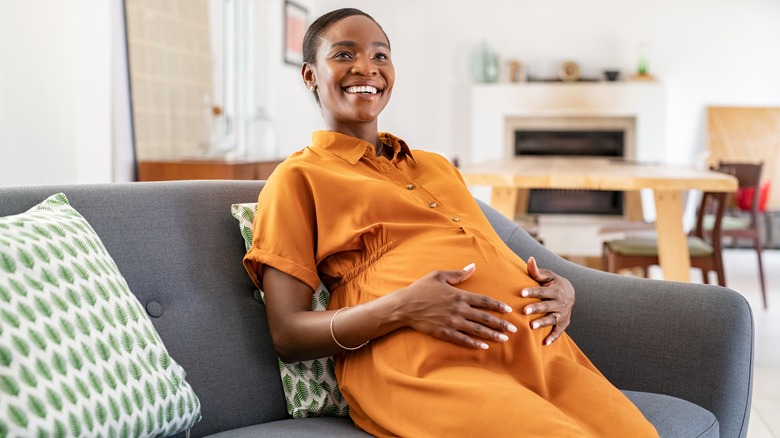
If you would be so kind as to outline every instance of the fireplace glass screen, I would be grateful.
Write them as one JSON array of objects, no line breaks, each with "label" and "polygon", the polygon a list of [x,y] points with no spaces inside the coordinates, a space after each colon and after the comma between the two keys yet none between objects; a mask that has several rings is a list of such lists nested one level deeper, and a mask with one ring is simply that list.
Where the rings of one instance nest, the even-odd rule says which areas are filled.
[{"label": "fireplace glass screen", "polygon": [[[515,134],[515,156],[586,156],[613,157],[619,159],[624,157],[625,135],[623,131],[605,130],[516,130]],[[528,212],[539,214],[578,214],[623,215],[623,192],[616,191],[539,189],[532,189],[529,195]]]}]

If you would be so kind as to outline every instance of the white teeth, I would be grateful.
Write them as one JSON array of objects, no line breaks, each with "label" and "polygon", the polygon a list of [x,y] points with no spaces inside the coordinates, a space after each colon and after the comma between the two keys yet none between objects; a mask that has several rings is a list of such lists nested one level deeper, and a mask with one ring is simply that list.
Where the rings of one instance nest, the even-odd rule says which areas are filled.
[{"label": "white teeth", "polygon": [[353,87],[347,87],[346,92],[352,94],[359,94],[363,93],[368,94],[377,94],[378,91],[376,87],[370,86],[351,86]]}]

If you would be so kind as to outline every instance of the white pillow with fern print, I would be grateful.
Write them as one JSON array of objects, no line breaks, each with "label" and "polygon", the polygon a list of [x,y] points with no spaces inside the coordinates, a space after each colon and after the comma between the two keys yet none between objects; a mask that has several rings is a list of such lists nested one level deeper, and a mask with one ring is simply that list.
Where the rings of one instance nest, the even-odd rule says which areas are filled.
[{"label": "white pillow with fern print", "polygon": [[[289,363],[284,362],[279,358],[279,366],[289,414],[295,418],[299,418],[319,416],[349,416],[349,408],[338,386],[335,375],[335,365],[332,356],[318,359]],[[245,248],[247,252],[251,247],[254,233],[253,224],[256,213],[257,203],[240,203],[231,205],[231,213],[239,222],[239,230],[244,240]],[[330,294],[325,285],[320,283],[312,298],[312,310],[319,311],[327,309]],[[262,291],[258,293],[262,301]]]},{"label": "white pillow with fern print", "polygon": [[125,280],[92,227],[69,203],[65,195],[60,192],[24,213],[0,218],[0,436],[169,436],[191,428],[200,418],[200,402],[185,378],[185,371],[171,358],[141,305],[130,291]]}]

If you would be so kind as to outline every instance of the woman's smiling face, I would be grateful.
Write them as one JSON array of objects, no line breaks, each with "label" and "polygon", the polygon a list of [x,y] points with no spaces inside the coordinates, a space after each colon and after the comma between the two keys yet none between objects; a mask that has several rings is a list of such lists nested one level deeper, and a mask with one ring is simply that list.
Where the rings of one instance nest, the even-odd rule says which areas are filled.
[{"label": "woman's smiling face", "polygon": [[382,29],[370,18],[360,15],[353,15],[345,18],[335,23],[322,34],[315,65],[305,64],[303,74],[304,80],[307,84],[316,86],[325,121],[330,129],[340,132],[351,133],[364,127],[376,131],[376,119],[389,101],[395,77],[394,68],[391,59],[389,43]]}]

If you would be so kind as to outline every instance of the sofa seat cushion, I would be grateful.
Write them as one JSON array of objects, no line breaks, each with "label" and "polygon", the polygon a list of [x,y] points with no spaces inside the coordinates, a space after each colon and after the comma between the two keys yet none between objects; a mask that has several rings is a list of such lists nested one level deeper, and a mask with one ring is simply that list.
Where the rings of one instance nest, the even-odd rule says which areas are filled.
[{"label": "sofa seat cushion", "polygon": [[[655,427],[660,436],[666,438],[681,438],[685,437],[714,438],[719,437],[719,423],[711,412],[694,404],[681,399],[665,395],[633,391],[622,391],[632,401]],[[356,428],[348,418],[334,418],[320,417],[318,418],[292,419],[272,422],[223,432],[210,436],[214,438],[247,438],[259,436],[270,438],[319,437],[363,437],[370,436]]]},{"label": "sofa seat cushion", "polygon": [[624,390],[623,392],[639,409],[643,414],[655,427],[660,436],[666,438],[686,437],[713,438],[719,437],[719,424],[715,416],[709,411],[693,403],[675,397],[659,394]]},{"label": "sofa seat cushion", "polygon": [[369,435],[356,428],[349,418],[341,417],[310,417],[277,421],[241,428],[210,435],[211,438],[252,438],[256,437],[275,438],[320,437],[368,437]]}]

